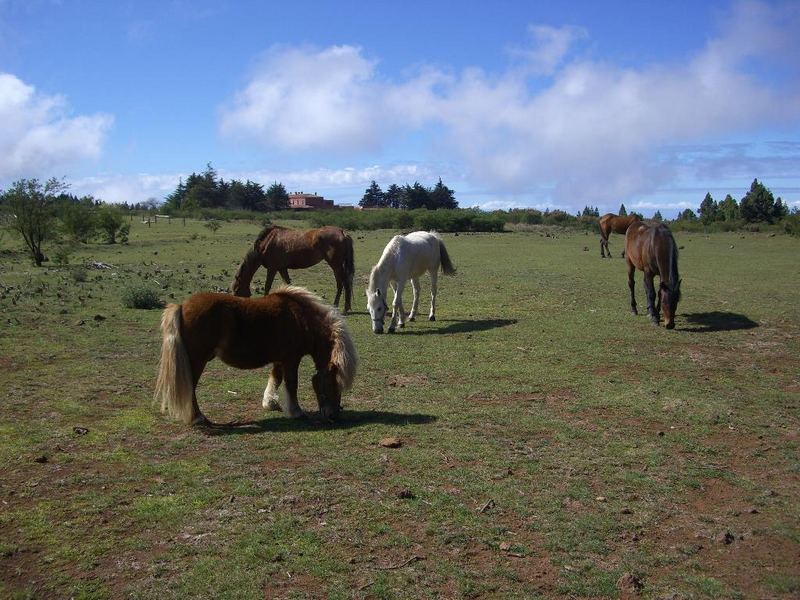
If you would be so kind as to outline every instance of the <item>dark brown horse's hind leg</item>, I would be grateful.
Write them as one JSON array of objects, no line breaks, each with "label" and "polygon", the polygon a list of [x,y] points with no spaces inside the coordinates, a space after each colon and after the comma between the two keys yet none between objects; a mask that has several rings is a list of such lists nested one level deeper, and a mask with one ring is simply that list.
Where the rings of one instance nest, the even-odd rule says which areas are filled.
[{"label": "dark brown horse's hind leg", "polygon": [[281,277],[286,284],[289,285],[291,284],[291,280],[289,274],[288,269],[282,269],[278,272],[280,272]]},{"label": "dark brown horse's hind leg", "polygon": [[634,292],[635,283],[634,279],[635,267],[632,263],[628,262],[628,284],[630,292],[630,301],[631,311],[634,315],[638,315]]},{"label": "dark brown horse's hind leg", "polygon": [[[605,258],[606,257],[605,253],[605,249],[607,246],[607,239],[606,239],[601,236],[600,244],[601,252],[601,258]],[[610,257],[610,252],[609,255]]]}]

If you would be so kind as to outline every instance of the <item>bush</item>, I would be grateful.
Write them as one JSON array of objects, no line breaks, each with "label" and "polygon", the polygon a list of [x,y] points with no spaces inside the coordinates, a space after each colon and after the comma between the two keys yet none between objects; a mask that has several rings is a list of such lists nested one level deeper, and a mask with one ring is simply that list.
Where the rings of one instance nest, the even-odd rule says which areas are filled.
[{"label": "bush", "polygon": [[88,271],[85,267],[81,266],[77,266],[71,270],[71,275],[74,282],[79,283],[87,281],[88,275]]},{"label": "bush", "polygon": [[159,308],[163,305],[158,295],[158,292],[152,288],[142,284],[132,284],[123,289],[122,296],[123,306],[127,308],[140,309],[148,309]]},{"label": "bush", "polygon": [[800,213],[795,212],[784,218],[784,229],[787,234],[800,237]]}]

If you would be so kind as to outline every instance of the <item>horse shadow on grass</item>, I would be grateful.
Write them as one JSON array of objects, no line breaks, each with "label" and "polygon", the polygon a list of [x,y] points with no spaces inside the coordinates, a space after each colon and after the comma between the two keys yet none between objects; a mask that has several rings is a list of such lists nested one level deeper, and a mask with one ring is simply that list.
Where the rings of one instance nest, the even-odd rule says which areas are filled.
[{"label": "horse shadow on grass", "polygon": [[203,432],[210,436],[231,435],[309,431],[317,431],[322,428],[339,429],[348,429],[376,424],[397,426],[418,425],[424,425],[436,422],[437,416],[417,413],[401,413],[365,410],[343,410],[337,420],[332,423],[320,421],[313,412],[304,418],[294,419],[289,419],[276,414],[275,418],[268,418],[251,421],[241,421],[225,423],[216,423],[212,425],[203,427]]},{"label": "horse shadow on grass", "polygon": [[757,328],[759,324],[748,317],[744,315],[730,312],[718,311],[698,313],[687,314],[686,319],[693,327],[683,328],[683,331],[699,333],[729,331]]},{"label": "horse shadow on grass", "polygon": [[439,322],[449,323],[443,327],[420,330],[410,329],[408,327],[398,330],[404,335],[430,335],[477,332],[513,325],[519,322],[515,319],[483,319],[473,320],[451,319],[446,319]]}]

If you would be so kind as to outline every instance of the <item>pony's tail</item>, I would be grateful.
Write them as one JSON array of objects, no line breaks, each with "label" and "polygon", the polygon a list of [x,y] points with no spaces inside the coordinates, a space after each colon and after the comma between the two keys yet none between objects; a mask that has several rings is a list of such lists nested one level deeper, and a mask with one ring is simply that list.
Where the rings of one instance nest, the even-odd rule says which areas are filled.
[{"label": "pony's tail", "polygon": [[333,346],[330,359],[330,363],[336,367],[336,375],[339,386],[342,390],[349,389],[352,385],[355,376],[358,360],[354,344],[344,319],[340,315],[336,314],[331,323],[333,340]]},{"label": "pony's tail", "polygon": [[445,244],[439,239],[440,261],[442,272],[446,275],[453,275],[456,273],[456,269],[453,264],[446,249]]},{"label": "pony's tail", "polygon": [[162,314],[161,328],[162,334],[162,347],[160,364],[155,389],[154,399],[161,402],[161,410],[166,413],[187,424],[191,424],[193,407],[193,381],[190,360],[180,333],[181,321],[181,306],[177,304],[169,304]]}]

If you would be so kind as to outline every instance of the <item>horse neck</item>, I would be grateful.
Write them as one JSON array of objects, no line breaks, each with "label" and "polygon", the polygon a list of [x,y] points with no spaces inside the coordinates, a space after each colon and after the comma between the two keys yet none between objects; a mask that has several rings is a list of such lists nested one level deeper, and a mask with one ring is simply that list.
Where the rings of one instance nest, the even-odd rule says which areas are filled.
[{"label": "horse neck", "polygon": [[380,289],[384,296],[393,270],[393,266],[394,254],[387,251],[385,251],[380,260],[372,269],[370,273],[369,284],[369,291],[373,292]]},{"label": "horse neck", "polygon": [[260,254],[256,249],[251,249],[245,256],[234,277],[234,284],[237,290],[249,290],[251,281],[254,274],[260,265]]}]

